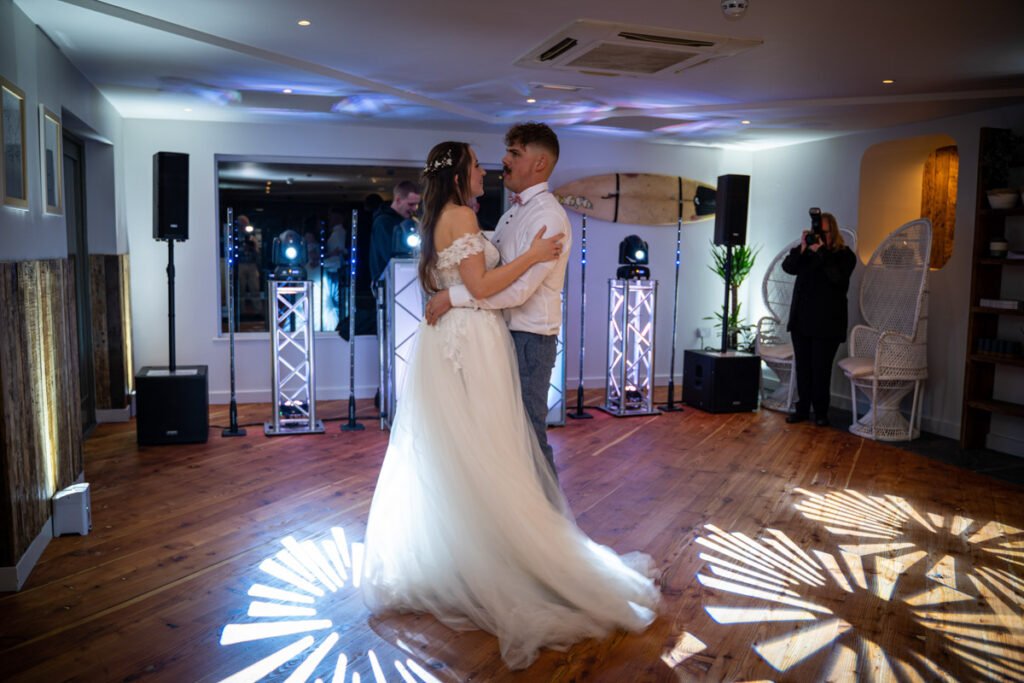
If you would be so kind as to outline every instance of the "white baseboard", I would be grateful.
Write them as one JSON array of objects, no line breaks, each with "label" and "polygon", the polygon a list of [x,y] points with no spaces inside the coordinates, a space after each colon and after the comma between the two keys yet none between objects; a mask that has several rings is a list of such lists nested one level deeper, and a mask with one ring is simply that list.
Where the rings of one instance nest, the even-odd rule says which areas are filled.
[{"label": "white baseboard", "polygon": [[24,584],[32,570],[53,537],[52,519],[48,518],[42,529],[19,560],[15,566],[0,567],[0,592],[10,592],[19,591]]},{"label": "white baseboard", "polygon": [[1020,457],[1024,457],[1024,441],[1003,435],[990,433],[988,436],[986,445],[989,449],[1008,454]]}]

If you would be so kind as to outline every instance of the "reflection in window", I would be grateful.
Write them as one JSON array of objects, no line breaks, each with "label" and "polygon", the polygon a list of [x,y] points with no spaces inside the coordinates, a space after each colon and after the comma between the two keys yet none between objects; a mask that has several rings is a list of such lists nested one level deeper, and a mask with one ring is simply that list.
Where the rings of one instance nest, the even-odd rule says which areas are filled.
[{"label": "reflection in window", "polygon": [[[273,240],[288,228],[297,231],[307,240],[307,274],[313,283],[314,329],[319,332],[337,332],[347,339],[349,331],[349,243],[354,211],[357,228],[355,291],[356,335],[376,335],[376,306],[370,278],[371,229],[375,214],[393,204],[395,187],[404,180],[419,182],[420,166],[400,166],[218,160],[218,176],[220,219],[223,223],[229,207],[238,222],[238,262],[234,281],[236,328],[238,332],[269,332],[267,274],[273,271],[272,250]],[[480,198],[479,217],[482,229],[493,229],[501,213],[504,200],[500,172],[490,172],[485,178],[485,195]],[[221,332],[228,332],[228,311],[226,295],[229,290],[226,261],[221,257]],[[222,229],[220,254],[224,254],[225,233]]]}]

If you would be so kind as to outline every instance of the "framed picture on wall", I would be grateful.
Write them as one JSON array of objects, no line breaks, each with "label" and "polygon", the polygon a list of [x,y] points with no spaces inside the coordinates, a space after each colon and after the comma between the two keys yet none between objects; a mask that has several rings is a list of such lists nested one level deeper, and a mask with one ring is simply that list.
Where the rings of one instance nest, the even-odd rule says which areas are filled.
[{"label": "framed picture on wall", "polygon": [[57,115],[40,105],[39,109],[40,151],[40,158],[43,204],[45,213],[56,214],[63,214],[62,145],[62,123]]},{"label": "framed picture on wall", "polygon": [[0,76],[0,140],[3,148],[0,157],[0,182],[4,204],[20,208],[28,208],[28,195],[25,148],[25,95],[21,90]]}]

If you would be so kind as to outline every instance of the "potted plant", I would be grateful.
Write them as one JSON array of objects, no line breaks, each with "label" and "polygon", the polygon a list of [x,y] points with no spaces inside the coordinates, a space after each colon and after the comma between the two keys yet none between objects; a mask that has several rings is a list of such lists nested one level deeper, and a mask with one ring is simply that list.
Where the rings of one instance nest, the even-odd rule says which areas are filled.
[{"label": "potted plant", "polygon": [[[708,269],[717,274],[730,291],[730,309],[725,321],[726,326],[727,344],[730,349],[749,352],[753,350],[755,334],[755,325],[749,324],[741,315],[741,305],[738,299],[738,292],[740,286],[753,269],[760,247],[752,248],[745,244],[732,249],[732,259],[730,265],[730,279],[726,282],[726,261],[729,250],[724,246],[719,246],[711,243],[713,263]],[[712,316],[706,316],[704,320],[717,320],[716,329],[721,333],[723,321],[723,311],[718,311]]]}]

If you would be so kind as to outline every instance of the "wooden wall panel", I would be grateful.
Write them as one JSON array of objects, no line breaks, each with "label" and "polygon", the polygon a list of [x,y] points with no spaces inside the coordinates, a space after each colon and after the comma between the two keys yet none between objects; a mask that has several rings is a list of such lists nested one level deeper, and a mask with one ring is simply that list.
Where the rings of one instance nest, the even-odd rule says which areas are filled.
[{"label": "wooden wall panel", "polygon": [[126,299],[128,286],[126,265],[127,255],[90,255],[90,271],[92,318],[93,357],[95,380],[95,396],[97,409],[122,409],[128,405],[129,377],[127,340],[130,333],[124,313],[123,303]]},{"label": "wooden wall panel", "polygon": [[83,470],[82,430],[78,388],[78,361],[74,288],[68,262],[63,260],[0,262],[0,327],[5,331],[0,340],[0,468],[0,565],[15,565],[50,516],[50,499],[55,491],[72,483]]},{"label": "wooden wall panel", "polygon": [[27,346],[25,326],[21,324],[22,314],[18,309],[19,299],[17,263],[0,263],[0,326],[5,332],[0,338],[0,425],[4,436],[0,444],[0,480],[3,486],[0,495],[0,563],[4,566],[13,566],[26,548],[21,543],[24,533],[25,516],[36,517],[31,510],[26,511],[24,485],[33,475],[28,470],[36,459],[35,433],[26,401],[29,365],[25,353]]},{"label": "wooden wall panel", "polygon": [[932,248],[930,256],[930,267],[934,269],[943,267],[952,255],[956,214],[959,163],[958,148],[954,145],[937,149],[929,155],[923,170],[921,216],[931,219],[933,230]]},{"label": "wooden wall panel", "polygon": [[53,286],[50,313],[55,321],[62,321],[59,330],[55,330],[55,339],[58,358],[67,360],[56,365],[61,371],[58,375],[56,406],[59,418],[58,469],[57,490],[61,489],[73,483],[84,472],[83,437],[83,427],[81,410],[70,410],[70,406],[79,406],[81,393],[79,375],[79,361],[75,283],[69,262],[65,260],[49,262],[56,264],[59,274],[54,272],[52,280]]}]

